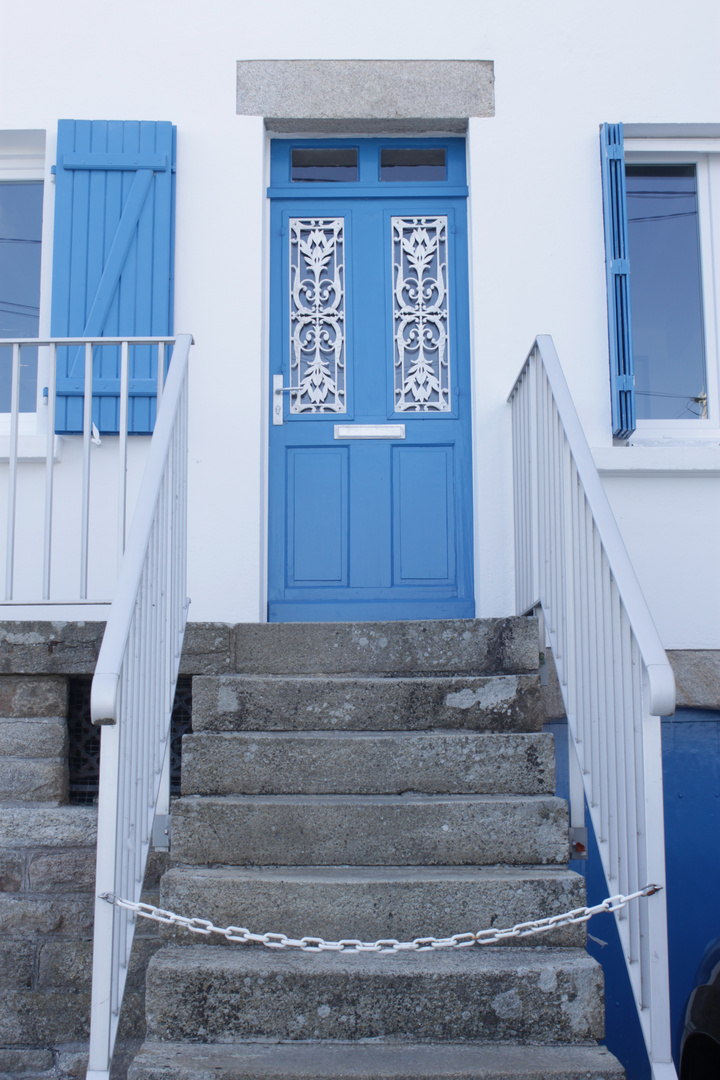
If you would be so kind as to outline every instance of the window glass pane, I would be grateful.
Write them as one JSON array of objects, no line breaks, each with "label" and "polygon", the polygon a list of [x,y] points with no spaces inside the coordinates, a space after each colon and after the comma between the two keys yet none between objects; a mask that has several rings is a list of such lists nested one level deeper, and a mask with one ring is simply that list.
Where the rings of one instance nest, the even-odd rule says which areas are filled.
[{"label": "window glass pane", "polygon": [[446,177],[446,152],[444,148],[387,148],[381,150],[381,162],[380,177],[382,181],[444,181]]},{"label": "window glass pane", "polygon": [[707,417],[707,404],[698,222],[696,170],[694,165],[664,166],[630,166],[626,167],[633,344],[637,415],[638,419],[683,419]]},{"label": "window glass pane", "polygon": [[291,180],[305,182],[356,182],[358,178],[358,148],[316,148],[302,149],[298,148],[291,151]]},{"label": "window glass pane", "polygon": [[[0,186],[0,338],[25,337],[37,337],[39,324],[40,268],[43,182],[2,182]],[[20,391],[20,412],[34,412],[36,407],[37,348],[24,348],[21,352]],[[11,387],[11,348],[0,348],[0,412],[10,411]]]}]

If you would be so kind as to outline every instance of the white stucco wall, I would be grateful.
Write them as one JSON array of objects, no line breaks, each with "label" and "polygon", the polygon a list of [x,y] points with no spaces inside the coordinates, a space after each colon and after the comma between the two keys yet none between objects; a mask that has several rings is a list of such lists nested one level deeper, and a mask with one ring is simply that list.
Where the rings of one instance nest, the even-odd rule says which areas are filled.
[{"label": "white stucco wall", "polygon": [[[265,175],[266,137],[261,119],[235,114],[235,61],[247,58],[479,58],[495,62],[496,117],[470,121],[469,142],[475,416],[477,591],[479,615],[507,614],[513,607],[512,520],[508,391],[536,333],[552,333],[591,446],[610,447],[605,279],[597,131],[600,122],[720,122],[720,10],[714,0],[658,1],[514,0],[373,0],[330,7],[321,0],[201,3],[197,0],[123,0],[123,4],[73,0],[70,6],[27,0],[7,7],[2,20],[6,47],[0,72],[0,128],[46,128],[48,167],[53,161],[57,118],[168,119],[177,124],[176,329],[195,335],[191,377],[189,589],[193,619],[236,621],[264,618],[266,343]],[[668,647],[720,647],[720,588],[716,569],[720,514],[717,478],[611,478],[607,488],[665,643]],[[717,342],[708,342],[709,362],[717,364]]]},{"label": "white stucco wall", "polygon": [[663,643],[668,649],[700,649],[717,646],[719,614],[717,604],[720,593],[720,559],[711,557],[718,547],[718,508],[720,504],[720,478],[708,479],[684,475],[680,477],[651,478],[613,477],[605,481],[610,502],[644,593],[651,601],[651,610]]}]

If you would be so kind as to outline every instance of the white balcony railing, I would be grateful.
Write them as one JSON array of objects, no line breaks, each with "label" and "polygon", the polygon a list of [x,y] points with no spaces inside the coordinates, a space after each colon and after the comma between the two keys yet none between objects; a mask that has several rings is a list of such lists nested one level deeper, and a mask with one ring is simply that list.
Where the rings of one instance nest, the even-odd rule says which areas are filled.
[{"label": "white balcony railing", "polygon": [[[191,335],[177,337],[1,339],[0,348],[12,348],[11,405],[5,468],[0,475],[7,485],[4,600],[6,616],[12,618],[13,605],[106,603],[113,596],[91,691],[92,721],[102,726],[100,770],[89,1077],[108,1080],[134,933],[134,916],[102,898],[114,894],[139,900],[156,815],[168,815],[170,721],[187,614],[186,580],[187,484],[187,374]],[[82,433],[62,438],[63,459],[60,464],[55,424],[57,349],[69,346],[84,350]],[[157,414],[152,438],[128,438],[131,349],[149,346],[157,351]],[[19,394],[22,352],[25,348],[47,352],[47,409],[43,456],[38,456],[37,437],[24,433]],[[93,424],[93,362],[98,350],[120,347],[118,435],[100,435]],[[166,376],[166,347],[174,349]]]},{"label": "white balcony railing", "polygon": [[[518,614],[541,605],[566,709],[571,743],[571,826],[581,826],[584,819],[584,789],[610,893],[630,893],[649,883],[665,886],[665,871],[660,717],[675,712],[674,677],[631,564],[584,435],[551,338],[538,336],[510,395],[513,423],[516,591]],[[655,1080],[677,1078],[671,1056],[665,891],[616,913],[621,943]]]},{"label": "white balcony railing", "polygon": [[[0,566],[4,565],[4,582],[0,592],[0,603],[8,606],[5,617],[12,618],[12,608],[28,604],[65,604],[110,603],[125,548],[127,527],[147,452],[148,438],[128,436],[129,373],[132,350],[148,346],[156,352],[158,410],[164,391],[167,348],[179,348],[186,338],[155,337],[99,338],[0,339],[0,350],[11,362],[9,429],[0,438],[0,503],[5,495],[6,523],[1,540]],[[84,352],[82,434],[57,437],[55,431],[57,350],[70,346]],[[93,363],[102,349],[120,348],[118,435],[101,435],[93,425]],[[26,350],[38,354],[47,375],[47,390],[31,435],[27,432],[26,415],[20,411],[21,364]]]},{"label": "white balcony railing", "polygon": [[139,901],[156,816],[169,813],[170,722],[188,607],[186,593],[187,367],[190,336],[179,336],[176,342],[161,402],[92,685],[91,710],[93,723],[102,726],[101,741],[89,1076],[95,1080],[108,1080],[134,935],[135,915],[109,901],[114,895]]}]

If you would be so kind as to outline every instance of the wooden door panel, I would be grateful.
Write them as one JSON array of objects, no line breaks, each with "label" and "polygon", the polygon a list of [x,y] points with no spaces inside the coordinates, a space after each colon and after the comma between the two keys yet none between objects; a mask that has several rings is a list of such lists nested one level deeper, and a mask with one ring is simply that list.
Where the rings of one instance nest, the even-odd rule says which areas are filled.
[{"label": "wooden door panel", "polygon": [[288,586],[307,585],[346,585],[348,560],[348,452],[346,447],[290,448],[287,455],[288,519],[287,580]]},{"label": "wooden door panel", "polygon": [[393,448],[393,518],[394,584],[455,584],[456,555],[455,550],[454,463],[452,446],[405,446]]}]

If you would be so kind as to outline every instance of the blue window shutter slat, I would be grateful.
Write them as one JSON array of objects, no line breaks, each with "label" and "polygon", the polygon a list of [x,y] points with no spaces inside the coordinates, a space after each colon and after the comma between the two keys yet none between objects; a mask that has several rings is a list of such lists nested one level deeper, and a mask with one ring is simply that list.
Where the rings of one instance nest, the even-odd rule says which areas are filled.
[{"label": "blue window shutter slat", "polygon": [[613,435],[619,438],[628,438],[636,428],[631,315],[627,216],[624,163],[623,124],[603,124],[600,133],[608,311],[608,329]]},{"label": "blue window shutter slat", "polygon": [[[168,223],[169,231],[169,263],[170,285],[168,292],[168,321],[170,326],[174,328],[174,290],[175,276],[174,272],[175,260],[175,233],[174,229],[175,213],[175,180],[176,162],[177,130],[173,125],[171,133],[171,155],[170,159],[171,165],[169,181],[171,204],[171,211]],[[166,364],[170,361],[171,348],[166,350]]]},{"label": "blue window shutter slat", "polygon": [[[134,176],[132,171],[128,177],[124,172],[118,173],[113,170],[104,174],[105,198],[104,215],[105,245],[104,258],[108,258],[113,241]],[[107,152],[115,158],[127,157],[124,153],[127,132],[128,146],[132,147],[132,132],[130,126],[120,121],[110,121],[107,126]],[[119,421],[119,406],[117,400],[102,396],[98,404],[101,430],[116,429]],[[119,378],[120,364],[120,349],[102,349],[102,374],[114,379]],[[118,334],[120,325],[119,308],[119,295],[122,288],[117,288],[114,292],[105,323],[105,332],[108,336]],[[132,161],[137,160],[137,155],[131,154]]]},{"label": "blue window shutter slat", "polygon": [[[60,121],[58,131],[53,281],[52,334],[59,336],[171,335],[174,238],[174,164],[175,130],[169,122]],[[157,350],[148,346],[130,349],[129,431],[150,434],[155,421],[155,396],[147,390],[156,384]],[[58,350],[56,429],[60,434],[82,431],[82,383],[85,359],[82,349]],[[120,348],[108,347],[95,349],[93,419],[101,432],[118,432]],[[67,154],[70,168],[62,165]]]},{"label": "blue window shutter slat", "polygon": [[[73,255],[72,261],[68,260],[69,298],[65,332],[68,336],[75,332],[75,326],[84,325],[87,284],[92,259],[88,250],[89,213],[91,194],[91,178],[89,173],[77,173],[77,180],[72,186],[72,226],[70,251]],[[92,143],[92,124],[83,121],[78,123],[71,136],[73,146],[80,150],[90,150]],[[82,430],[83,405],[81,400],[70,400],[67,404],[66,426],[68,430]],[[72,378],[76,355],[75,350],[68,349],[64,351],[64,369],[68,378]],[[56,188],[62,178],[56,173]],[[58,377],[58,388],[62,384]]]},{"label": "blue window shutter slat", "polygon": [[69,153],[64,153],[62,165],[67,169],[103,169],[109,171],[116,170],[120,171],[124,170],[133,171],[139,168],[145,168],[157,171],[163,170],[169,167],[167,156],[160,154],[146,153],[134,155],[132,157],[124,156],[119,157],[111,151],[101,153],[95,152],[86,154],[81,152]]},{"label": "blue window shutter slat", "polygon": [[[135,288],[136,308],[135,316],[138,325],[148,326],[151,333],[153,324],[154,292],[154,260],[151,253],[155,250],[154,238],[154,208],[150,199],[147,213],[142,214],[139,221],[136,238],[137,247],[135,264],[136,268],[136,284]],[[155,368],[154,351],[148,347],[134,349],[130,377],[147,378]],[[131,427],[138,429],[148,429],[151,423],[147,397],[142,399],[134,398],[131,405]],[[151,153],[155,146],[155,126],[144,122],[140,124],[139,139],[140,152]],[[166,271],[164,279],[167,287],[168,276]],[[158,253],[158,262],[162,263],[162,257]]]},{"label": "blue window shutter slat", "polygon": [[[66,336],[69,316],[69,266],[59,266],[55,258],[52,294],[52,332],[58,336]],[[55,206],[54,250],[69,251],[71,248],[73,190],[68,184],[56,184]],[[56,404],[56,422],[59,431],[66,429],[68,402],[66,398],[58,398]],[[57,374],[58,380],[66,378],[67,350],[59,350],[57,360],[58,369]],[[60,121],[58,131],[58,145],[67,145],[70,122]]]}]

